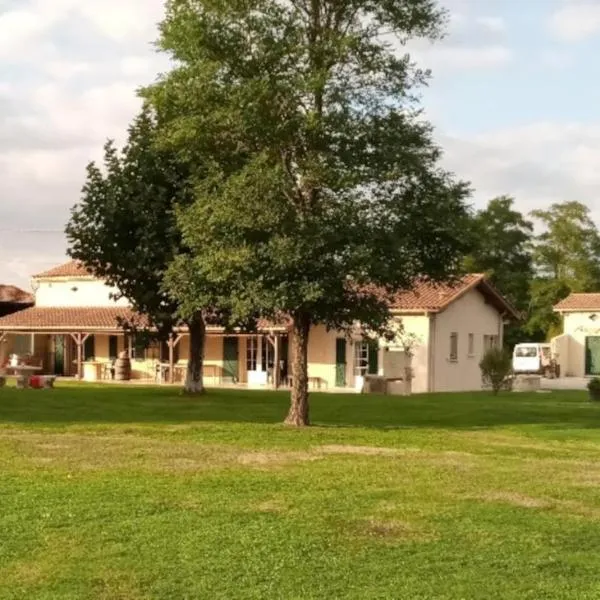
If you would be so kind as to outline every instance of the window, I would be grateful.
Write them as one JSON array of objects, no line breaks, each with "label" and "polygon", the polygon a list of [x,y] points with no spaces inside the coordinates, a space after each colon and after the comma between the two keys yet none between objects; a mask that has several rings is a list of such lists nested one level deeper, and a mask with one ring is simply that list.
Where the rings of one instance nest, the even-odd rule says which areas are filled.
[{"label": "window", "polygon": [[273,368],[274,354],[274,350],[267,336],[263,336],[261,342],[262,342],[261,349],[261,370],[265,371]]},{"label": "window", "polygon": [[84,343],[83,354],[83,361],[92,360],[95,358],[95,336],[89,335]]},{"label": "window", "polygon": [[19,356],[33,353],[33,336],[28,334],[23,335],[15,335],[13,343],[13,353]]},{"label": "window", "polygon": [[109,339],[109,356],[110,360],[114,360],[118,358],[118,336],[110,336]]},{"label": "window", "polygon": [[246,348],[246,367],[247,371],[257,371],[258,343],[258,338],[252,337],[247,339]]},{"label": "window", "polygon": [[[169,347],[167,341],[162,341],[160,347],[160,361],[167,363],[169,362]],[[174,363],[177,363],[179,360],[179,343],[174,348],[174,353],[173,351],[174,359]]]},{"label": "window", "polygon": [[454,332],[450,334],[450,345],[449,360],[454,362],[458,360],[458,333]]},{"label": "window", "polygon": [[364,341],[357,341],[354,346],[354,372],[355,376],[363,376],[367,374],[369,365],[369,343]]},{"label": "window", "polygon": [[521,346],[516,348],[515,352],[515,356],[518,357],[537,358],[538,354],[537,347],[533,346],[525,347]]},{"label": "window", "polygon": [[496,335],[484,335],[483,338],[484,348],[484,352],[488,351],[489,349],[497,347],[498,343],[498,336]]},{"label": "window", "polygon": [[474,356],[475,354],[475,337],[473,333],[469,333],[468,336],[468,356]]},{"label": "window", "polygon": [[145,360],[146,356],[146,349],[148,346],[148,341],[144,335],[133,335],[133,338],[131,340],[131,359],[139,361]]}]

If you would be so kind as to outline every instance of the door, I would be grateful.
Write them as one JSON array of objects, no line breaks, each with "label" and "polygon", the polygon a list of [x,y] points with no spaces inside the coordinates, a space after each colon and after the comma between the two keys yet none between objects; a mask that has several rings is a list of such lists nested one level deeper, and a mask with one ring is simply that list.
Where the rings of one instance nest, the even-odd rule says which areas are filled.
[{"label": "door", "polygon": [[65,376],[65,371],[64,369],[65,365],[65,340],[64,336],[54,336],[54,375]]},{"label": "door", "polygon": [[225,337],[223,345],[224,349],[223,366],[223,377],[229,379],[234,383],[238,381],[239,356],[238,337]]},{"label": "door", "polygon": [[600,336],[591,336],[586,338],[586,375],[592,375],[596,376],[600,375]]},{"label": "door", "polygon": [[338,338],[336,341],[336,372],[335,383],[336,387],[346,387],[346,338]]}]

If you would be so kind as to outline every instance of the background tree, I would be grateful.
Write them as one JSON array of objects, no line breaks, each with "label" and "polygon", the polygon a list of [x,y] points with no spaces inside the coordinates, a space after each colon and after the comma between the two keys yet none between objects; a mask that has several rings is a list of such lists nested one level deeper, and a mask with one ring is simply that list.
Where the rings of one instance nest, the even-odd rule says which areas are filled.
[{"label": "background tree", "polygon": [[491,200],[486,208],[477,212],[473,220],[473,234],[474,246],[472,251],[465,261],[466,270],[473,272],[485,272],[493,283],[518,310],[526,310],[529,303],[529,286],[534,273],[532,255],[533,223],[525,218],[522,213],[514,209],[514,198],[507,196],[501,196]]},{"label": "background tree", "polygon": [[87,168],[87,178],[80,202],[73,208],[70,221],[66,228],[70,256],[83,262],[95,274],[117,288],[132,304],[134,310],[147,316],[163,338],[170,333],[178,320],[183,320],[188,325],[190,336],[190,355],[185,386],[187,392],[197,393],[203,391],[202,362],[205,327],[202,310],[211,299],[207,298],[205,290],[195,296],[194,302],[183,306],[168,294],[164,285],[164,275],[173,258],[185,251],[176,219],[175,209],[178,204],[185,205],[191,199],[187,171],[173,154],[155,146],[156,123],[151,111],[146,108],[130,126],[127,144],[120,153],[111,141],[105,147],[103,170],[92,162]]},{"label": "background tree", "polygon": [[597,291],[600,287],[600,235],[596,226],[590,216],[589,208],[580,202],[571,201],[552,204],[549,209],[532,211],[531,215],[540,222],[543,232],[537,237],[534,250],[534,259],[537,273],[542,279],[561,281],[573,291],[580,292]]},{"label": "background tree", "polygon": [[526,329],[531,336],[538,339],[548,339],[560,333],[561,329],[560,317],[553,312],[553,306],[572,292],[590,292],[600,290],[600,235],[595,224],[591,218],[589,208],[581,203],[573,201],[552,204],[548,209],[532,211],[531,216],[538,220],[543,230],[536,238],[533,251],[533,256],[536,275],[531,286],[530,314]]},{"label": "background tree", "polygon": [[[532,253],[533,223],[525,218],[522,213],[514,209],[514,198],[507,196],[501,196],[491,200],[486,208],[477,212],[474,216],[472,223],[473,248],[470,255],[465,258],[465,269],[470,272],[484,272],[508,300],[525,316],[530,308],[530,286],[534,274]],[[526,341],[530,335],[523,328],[523,323],[514,323],[505,328],[504,339],[506,346],[510,347],[519,342]]]},{"label": "background tree", "polygon": [[169,0],[158,46],[175,60],[176,68],[145,92],[163,119],[162,140],[193,165],[197,184],[194,204],[178,215],[189,255],[180,256],[169,276],[175,284],[172,289],[184,303],[195,294],[194,273],[229,286],[235,299],[234,314],[288,315],[292,320],[293,388],[287,424],[308,424],[307,348],[310,325],[321,324],[338,329],[349,328],[358,319],[373,331],[383,331],[389,319],[388,301],[396,290],[410,286],[418,276],[444,281],[458,271],[464,250],[463,237],[467,188],[439,167],[440,149],[432,142],[431,127],[420,118],[413,91],[428,78],[400,49],[410,37],[437,38],[441,33],[445,17],[433,0],[279,0]]}]

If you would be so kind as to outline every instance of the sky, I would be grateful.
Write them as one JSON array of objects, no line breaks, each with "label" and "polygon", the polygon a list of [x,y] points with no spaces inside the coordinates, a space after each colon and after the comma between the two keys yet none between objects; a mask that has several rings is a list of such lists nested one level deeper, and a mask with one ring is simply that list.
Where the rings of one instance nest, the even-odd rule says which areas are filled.
[{"label": "sky", "polygon": [[[419,65],[432,69],[432,79],[422,94],[422,105],[444,152],[444,165],[473,186],[472,205],[482,208],[490,198],[503,194],[515,196],[517,208],[525,212],[559,201],[578,200],[589,205],[597,222],[600,217],[600,60],[600,0],[441,0],[450,13],[447,38],[433,45],[420,40],[410,45],[410,52]],[[123,142],[127,126],[141,105],[135,91],[169,67],[165,57],[157,54],[152,45],[163,10],[162,0],[0,0],[0,283],[13,283],[29,290],[30,276],[65,260],[66,241],[62,232],[72,206],[78,201],[87,163],[102,157],[102,146],[108,137]]]}]

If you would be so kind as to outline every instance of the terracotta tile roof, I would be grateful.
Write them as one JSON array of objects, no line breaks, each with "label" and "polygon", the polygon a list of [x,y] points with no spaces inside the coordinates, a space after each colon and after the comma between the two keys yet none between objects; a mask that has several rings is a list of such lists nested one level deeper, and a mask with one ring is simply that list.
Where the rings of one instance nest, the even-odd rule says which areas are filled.
[{"label": "terracotta tile roof", "polygon": [[559,312],[564,311],[600,311],[600,293],[572,293],[566,298],[554,306],[554,310]]},{"label": "terracotta tile roof", "polygon": [[70,331],[81,330],[110,330],[115,331],[119,329],[118,319],[135,319],[140,322],[140,317],[127,308],[100,307],[88,308],[54,307],[33,307],[16,313],[0,318],[0,330],[26,330],[33,331],[56,330]]},{"label": "terracotta tile roof", "polygon": [[453,284],[436,284],[429,282],[421,282],[416,284],[412,290],[400,293],[396,295],[392,302],[392,308],[401,311],[424,311],[439,312],[465,293],[485,280],[484,274],[469,274]]},{"label": "terracotta tile roof", "polygon": [[[148,326],[148,322],[146,318],[135,313],[131,309],[119,307],[33,307],[0,319],[0,331],[8,331],[12,330],[25,331],[119,331],[119,320],[133,321],[140,327]],[[271,329],[286,330],[286,323],[275,323],[265,320],[259,320],[258,329],[264,331]],[[221,327],[209,326],[206,331],[217,333],[225,331]],[[185,332],[188,328],[182,327],[180,331]]]},{"label": "terracotta tile roof", "polygon": [[52,278],[57,277],[88,278],[92,276],[88,270],[78,261],[72,260],[57,266],[51,269],[33,276],[34,279]]},{"label": "terracotta tile roof", "polygon": [[34,304],[34,296],[17,287],[9,285],[0,285],[0,303],[23,304]]}]

